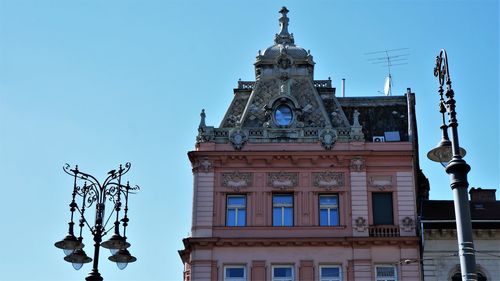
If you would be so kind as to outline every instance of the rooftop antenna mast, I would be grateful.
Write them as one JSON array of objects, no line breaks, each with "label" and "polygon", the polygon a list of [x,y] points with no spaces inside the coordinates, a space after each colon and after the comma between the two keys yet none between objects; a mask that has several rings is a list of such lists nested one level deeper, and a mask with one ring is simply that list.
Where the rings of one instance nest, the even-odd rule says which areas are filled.
[{"label": "rooftop antenna mast", "polygon": [[364,55],[373,56],[367,60],[374,64],[378,64],[384,67],[387,67],[387,71],[388,75],[385,79],[384,88],[384,92],[383,92],[385,96],[392,96],[392,81],[391,68],[392,66],[403,65],[407,64],[409,54],[408,52],[409,48],[399,48],[397,49],[392,49],[380,51],[366,53]]}]

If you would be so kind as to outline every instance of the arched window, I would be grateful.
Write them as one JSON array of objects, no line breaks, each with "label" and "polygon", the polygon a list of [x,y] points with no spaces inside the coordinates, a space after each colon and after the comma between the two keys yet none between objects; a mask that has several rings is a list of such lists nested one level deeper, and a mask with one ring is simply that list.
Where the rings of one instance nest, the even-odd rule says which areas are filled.
[{"label": "arched window", "polygon": [[[452,276],[451,281],[460,281],[462,280],[461,273],[459,272],[457,272]],[[477,272],[478,281],[486,281],[488,280],[484,274],[480,272]]]}]

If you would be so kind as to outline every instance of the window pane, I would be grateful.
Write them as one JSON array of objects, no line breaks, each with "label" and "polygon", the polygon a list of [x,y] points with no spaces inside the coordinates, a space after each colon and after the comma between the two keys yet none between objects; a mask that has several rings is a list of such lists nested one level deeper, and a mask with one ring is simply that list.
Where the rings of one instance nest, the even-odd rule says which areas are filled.
[{"label": "window pane", "polygon": [[273,226],[281,226],[282,224],[282,218],[281,207],[276,207],[274,208],[273,209]]},{"label": "window pane", "polygon": [[393,225],[393,212],[392,193],[372,193],[373,220],[374,225]]},{"label": "window pane", "polygon": [[226,268],[226,277],[244,277],[244,271],[245,271],[243,267],[239,268]]},{"label": "window pane", "polygon": [[242,210],[239,210],[237,214],[238,218],[237,223],[238,226],[245,226],[246,224],[246,212],[243,208]]},{"label": "window pane", "polygon": [[227,212],[227,226],[236,226],[236,213],[235,209],[229,209]]},{"label": "window pane", "polygon": [[246,201],[244,196],[231,196],[229,197],[228,198],[228,206],[245,206],[246,204],[245,200]]},{"label": "window pane", "polygon": [[336,195],[321,195],[320,198],[320,205],[326,205],[337,206],[338,202],[338,199]]},{"label": "window pane", "polygon": [[275,113],[275,119],[278,125],[282,125],[283,126],[288,125],[291,123],[293,116],[293,114],[291,108],[286,105],[280,105],[276,108]]},{"label": "window pane", "polygon": [[273,277],[292,277],[292,268],[290,267],[275,267],[273,270]]},{"label": "window pane", "polygon": [[284,208],[284,226],[293,226],[293,209],[288,207],[286,208]]},{"label": "window pane", "polygon": [[326,209],[320,209],[320,225],[323,226],[328,226],[328,210]]},{"label": "window pane", "polygon": [[284,195],[274,195],[273,198],[273,204],[274,206],[279,205],[293,205],[293,199],[292,195],[286,194]]},{"label": "window pane", "polygon": [[338,267],[322,267],[321,270],[321,277],[340,277],[340,268]]},{"label": "window pane", "polygon": [[386,267],[380,266],[376,268],[377,277],[395,277],[395,268],[393,267]]},{"label": "window pane", "polygon": [[338,209],[331,209],[330,212],[330,225],[333,226],[338,226],[339,224],[339,222]]}]

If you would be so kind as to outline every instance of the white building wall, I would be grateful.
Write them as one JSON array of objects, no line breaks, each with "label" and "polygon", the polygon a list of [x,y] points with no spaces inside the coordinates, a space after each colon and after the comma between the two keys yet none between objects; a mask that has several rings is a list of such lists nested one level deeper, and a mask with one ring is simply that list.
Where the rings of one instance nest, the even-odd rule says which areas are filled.
[{"label": "white building wall", "polygon": [[[454,231],[450,230],[445,232],[439,231],[432,235],[432,238],[429,237],[429,231],[426,231],[426,236],[423,253],[424,273],[424,281],[449,281],[451,276],[459,269],[458,245]],[[480,271],[484,273],[489,280],[500,280],[500,231],[496,230],[490,230],[486,235],[490,237],[474,237],[474,243],[476,251],[476,263]]]}]

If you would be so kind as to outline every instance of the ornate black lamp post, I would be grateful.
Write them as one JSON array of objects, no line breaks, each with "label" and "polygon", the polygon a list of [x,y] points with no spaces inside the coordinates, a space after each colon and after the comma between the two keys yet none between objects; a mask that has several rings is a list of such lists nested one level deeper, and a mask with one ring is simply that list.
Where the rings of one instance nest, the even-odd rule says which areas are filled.
[{"label": "ornate black lamp post", "polygon": [[[451,86],[451,81],[449,73],[447,56],[446,51],[442,49],[436,59],[436,66],[434,70],[434,74],[439,80],[440,110],[443,120],[442,128],[443,138],[436,148],[432,149],[427,155],[430,160],[442,163],[446,171],[450,176],[451,181],[450,185],[454,196],[454,202],[460,263],[462,276],[462,280],[467,281],[477,280],[475,256],[475,252],[472,235],[472,230],[468,194],[467,190],[468,186],[467,175],[470,170],[470,166],[461,158],[465,155],[465,150],[459,147],[458,128],[458,124],[456,116],[454,93]],[[443,97],[443,86],[446,82],[446,102]],[[448,112],[448,118],[449,124],[445,125],[445,113]],[[451,142],[448,138],[448,127],[451,127]],[[447,163],[446,167],[444,163]]]},{"label": "ornate black lamp post", "polygon": [[[112,255],[108,259],[117,263],[118,269],[124,269],[128,263],[135,262],[136,258],[130,255],[127,249],[131,245],[126,240],[126,230],[129,220],[127,216],[128,208],[128,197],[140,188],[137,185],[132,187],[127,183],[122,185],[122,176],[128,172],[132,164],[126,162],[125,167],[119,166],[118,170],[111,170],[102,184],[93,176],[79,171],[77,166],[73,169],[67,164],[62,168],[66,173],[74,178],[72,197],[70,205],[70,210],[71,216],[69,224],[69,234],[62,240],[55,243],[55,246],[63,250],[65,254],[64,260],[71,263],[76,270],[80,269],[84,263],[88,263],[93,260],[85,254],[82,233],[85,224],[93,235],[94,244],[94,250],[93,269],[86,278],[87,281],[102,281],[103,279],[98,271],[99,251],[101,246],[110,250]],[[95,204],[96,208],[94,226],[91,226],[86,218],[85,210]],[[74,234],[74,216],[76,210],[80,214],[79,227],[79,234],[77,238]],[[105,209],[106,201],[113,204],[112,209],[106,219]],[[102,238],[113,228],[114,234],[106,241],[102,243]],[[105,228],[114,214],[115,216],[114,226],[107,229]],[[78,195],[82,200],[79,206],[75,200]],[[119,216],[122,209],[122,202],[124,203],[123,216]],[[120,233],[120,226],[122,226],[123,232],[123,237]]]}]

